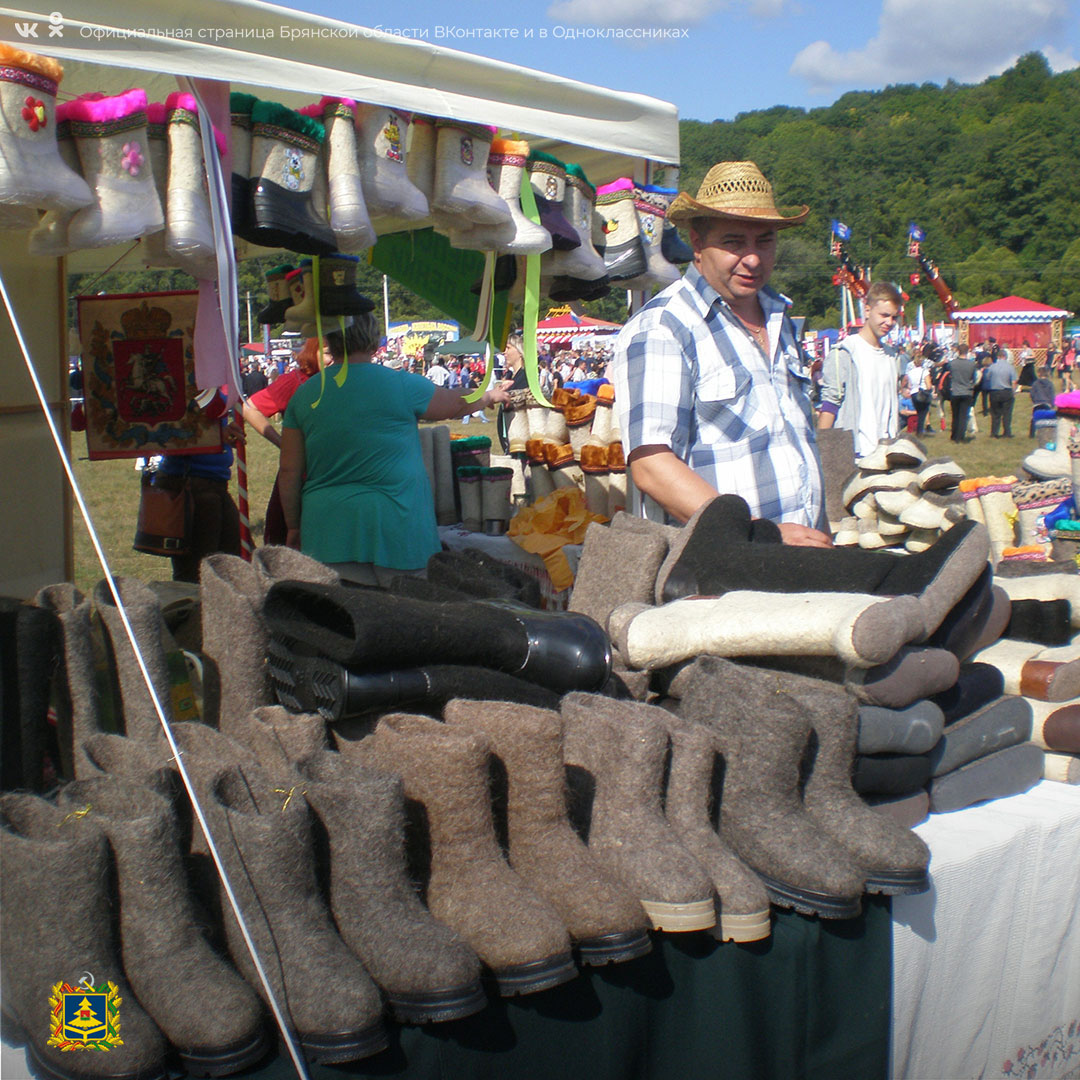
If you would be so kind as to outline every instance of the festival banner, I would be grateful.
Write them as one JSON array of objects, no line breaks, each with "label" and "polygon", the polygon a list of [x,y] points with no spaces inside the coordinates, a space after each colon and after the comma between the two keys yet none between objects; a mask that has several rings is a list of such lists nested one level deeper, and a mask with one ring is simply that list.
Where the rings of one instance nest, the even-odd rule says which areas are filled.
[{"label": "festival banner", "polygon": [[198,293],[193,291],[136,294],[119,294],[78,297],[78,325],[82,351],[83,379],[88,455],[91,460],[150,456],[159,454],[220,452],[223,446],[220,420],[198,407],[193,342]]}]

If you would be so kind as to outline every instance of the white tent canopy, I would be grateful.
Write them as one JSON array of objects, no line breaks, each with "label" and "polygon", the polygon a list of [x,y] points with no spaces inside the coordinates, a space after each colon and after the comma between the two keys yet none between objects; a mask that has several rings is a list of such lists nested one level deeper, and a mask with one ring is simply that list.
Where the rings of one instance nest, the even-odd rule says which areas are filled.
[{"label": "white tent canopy", "polygon": [[[577,162],[597,185],[624,175],[648,181],[648,163],[679,163],[678,117],[674,106],[641,95],[616,92],[462,53],[426,40],[412,40],[250,0],[197,0],[171,5],[121,0],[68,0],[59,16],[0,4],[0,41],[58,58],[66,69],[60,93],[64,100],[92,90],[113,93],[135,86],[145,88],[150,100],[161,100],[177,87],[177,77],[211,80],[295,107],[329,94],[450,118],[495,125],[564,160]],[[0,468],[8,512],[0,526],[0,549],[6,553],[0,593],[23,596],[72,574],[71,498],[7,320],[0,341],[9,362],[0,366]],[[0,268],[31,351],[53,416],[67,430],[66,378],[67,371],[66,294],[63,262],[27,255],[17,233],[0,246]],[[124,249],[103,249],[68,257],[66,270],[107,267]]]}]

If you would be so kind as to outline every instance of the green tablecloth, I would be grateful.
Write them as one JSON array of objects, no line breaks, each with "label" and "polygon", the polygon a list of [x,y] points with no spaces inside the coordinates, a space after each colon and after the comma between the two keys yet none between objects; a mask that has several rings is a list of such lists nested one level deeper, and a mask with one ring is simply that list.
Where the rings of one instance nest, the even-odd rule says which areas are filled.
[{"label": "green tablecloth", "polygon": [[[838,923],[780,912],[771,939],[750,945],[718,944],[704,934],[655,935],[652,955],[622,965],[585,969],[577,979],[554,990],[510,1000],[497,999],[475,1018],[423,1028],[393,1028],[391,1050],[352,1065],[311,1069],[312,1080],[359,1076],[385,1076],[424,1080],[724,1080],[868,1080],[887,1076],[891,987],[891,924],[888,900],[867,898],[863,917]],[[280,1057],[255,1075],[268,1080],[294,1076],[288,1057]]]}]

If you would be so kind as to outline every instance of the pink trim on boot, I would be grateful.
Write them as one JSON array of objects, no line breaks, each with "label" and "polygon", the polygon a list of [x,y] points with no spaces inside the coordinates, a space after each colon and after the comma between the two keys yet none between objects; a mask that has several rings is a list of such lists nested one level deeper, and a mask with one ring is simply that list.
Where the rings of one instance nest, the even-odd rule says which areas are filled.
[{"label": "pink trim on boot", "polygon": [[101,123],[123,119],[146,109],[148,104],[145,89],[132,89],[119,95],[97,99],[81,98],[65,103],[69,107],[64,119],[96,123]]},{"label": "pink trim on boot", "polygon": [[622,191],[627,191],[632,192],[634,186],[632,181],[628,178],[620,178],[610,183],[596,188],[597,196],[605,194]]}]

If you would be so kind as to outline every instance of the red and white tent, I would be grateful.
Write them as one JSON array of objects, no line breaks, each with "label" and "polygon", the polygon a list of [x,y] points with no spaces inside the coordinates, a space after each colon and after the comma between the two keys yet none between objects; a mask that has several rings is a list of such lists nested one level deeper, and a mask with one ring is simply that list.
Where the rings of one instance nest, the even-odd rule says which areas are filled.
[{"label": "red and white tent", "polygon": [[975,307],[955,311],[952,317],[959,325],[959,339],[961,343],[975,344],[991,338],[1009,347],[1020,347],[1026,343],[1035,349],[1044,349],[1050,345],[1061,348],[1064,322],[1073,312],[1016,296],[1008,296]]},{"label": "red and white tent", "polygon": [[546,318],[537,323],[537,339],[551,341],[571,341],[577,338],[610,335],[617,333],[622,327],[618,324],[584,315],[576,315],[569,308],[552,310]]}]

